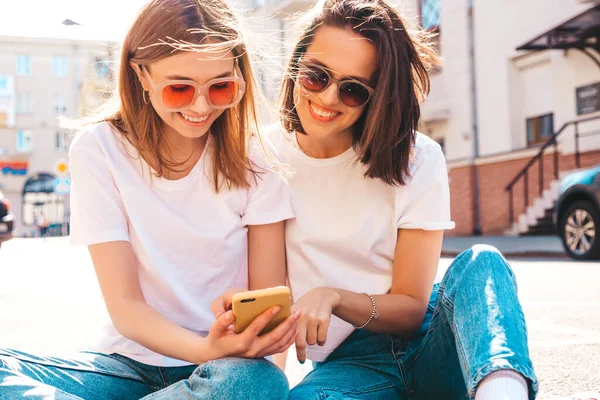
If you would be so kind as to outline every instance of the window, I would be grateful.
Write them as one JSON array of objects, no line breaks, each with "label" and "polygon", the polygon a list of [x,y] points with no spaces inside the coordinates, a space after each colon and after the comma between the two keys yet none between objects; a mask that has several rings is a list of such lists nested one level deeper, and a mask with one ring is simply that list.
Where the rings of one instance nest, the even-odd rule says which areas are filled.
[{"label": "window", "polygon": [[64,114],[68,111],[67,110],[66,100],[64,96],[57,93],[54,97],[54,104],[55,112],[58,114]]},{"label": "window", "polygon": [[17,132],[16,143],[16,148],[17,152],[24,153],[31,153],[33,150],[33,133],[30,131],[24,130],[20,130]]},{"label": "window", "polygon": [[53,59],[53,75],[56,77],[63,77],[67,76],[67,58],[64,56],[54,56]]},{"label": "window", "polygon": [[65,137],[65,133],[63,132],[56,132],[55,137],[55,150],[58,152],[63,152],[66,150]]},{"label": "window", "polygon": [[110,71],[109,62],[100,58],[96,58],[96,61],[94,65],[95,69],[96,77],[99,78],[105,78],[109,77],[110,73]]},{"label": "window", "polygon": [[554,133],[554,129],[553,114],[548,114],[536,117],[529,118],[526,120],[527,140],[527,145],[533,145],[541,143],[546,143]]},{"label": "window", "polygon": [[31,73],[31,59],[29,55],[18,55],[17,58],[17,74],[20,75],[30,75]]},{"label": "window", "polygon": [[421,24],[424,29],[438,31],[440,24],[440,0],[420,0],[420,6]]},{"label": "window", "polygon": [[15,109],[16,113],[22,114],[31,112],[31,101],[30,94],[28,93],[18,93],[16,96],[16,100]]}]

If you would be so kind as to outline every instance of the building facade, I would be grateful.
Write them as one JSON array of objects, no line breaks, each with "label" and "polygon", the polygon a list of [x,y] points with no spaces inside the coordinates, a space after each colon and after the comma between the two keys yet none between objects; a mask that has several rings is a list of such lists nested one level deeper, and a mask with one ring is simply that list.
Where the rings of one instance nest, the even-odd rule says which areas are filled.
[{"label": "building facade", "polygon": [[84,116],[99,104],[112,83],[112,63],[116,49],[114,43],[91,40],[77,39],[77,27],[64,27],[65,30],[73,29],[63,38],[46,38],[19,36],[0,36],[0,189],[11,202],[16,219],[16,236],[27,236],[36,234],[38,225],[48,226],[57,234],[65,233],[69,215],[68,201],[69,193],[68,149],[72,132],[61,127],[60,118],[74,119]]}]

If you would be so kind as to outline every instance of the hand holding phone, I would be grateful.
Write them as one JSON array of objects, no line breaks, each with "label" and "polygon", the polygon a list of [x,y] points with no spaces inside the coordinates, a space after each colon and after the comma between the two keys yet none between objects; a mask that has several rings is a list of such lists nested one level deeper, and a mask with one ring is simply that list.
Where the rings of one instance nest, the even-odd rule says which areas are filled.
[{"label": "hand holding phone", "polygon": [[291,297],[290,290],[286,285],[273,288],[242,292],[235,294],[232,298],[232,309],[235,317],[234,328],[234,332],[239,333],[243,332],[256,318],[270,308],[278,305],[282,309],[265,327],[260,333],[261,336],[271,331],[287,318],[291,312]]},{"label": "hand holding phone", "polygon": [[[227,357],[259,358],[284,352],[293,344],[298,333],[297,322],[300,316],[299,310],[291,314],[291,298],[289,288],[285,287],[276,288],[242,292],[238,289],[230,289],[214,301],[211,307],[216,319],[210,329],[201,350],[206,361]],[[234,310],[238,315],[234,317]]]}]

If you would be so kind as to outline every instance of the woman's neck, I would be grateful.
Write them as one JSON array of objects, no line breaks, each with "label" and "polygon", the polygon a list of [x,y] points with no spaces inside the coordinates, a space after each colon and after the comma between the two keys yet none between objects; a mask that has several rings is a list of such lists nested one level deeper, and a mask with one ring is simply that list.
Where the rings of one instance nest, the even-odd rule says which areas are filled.
[{"label": "woman's neck", "polygon": [[343,131],[339,133],[322,138],[318,138],[314,136],[295,133],[298,144],[301,150],[310,157],[322,159],[333,158],[343,153],[352,147],[353,141],[351,131]]},{"label": "woman's neck", "polygon": [[199,160],[205,148],[210,132],[198,138],[187,138],[175,132],[166,133],[165,150],[165,154],[169,162],[179,164],[173,171],[167,169],[164,173],[164,178],[171,180],[181,179],[189,174]]}]

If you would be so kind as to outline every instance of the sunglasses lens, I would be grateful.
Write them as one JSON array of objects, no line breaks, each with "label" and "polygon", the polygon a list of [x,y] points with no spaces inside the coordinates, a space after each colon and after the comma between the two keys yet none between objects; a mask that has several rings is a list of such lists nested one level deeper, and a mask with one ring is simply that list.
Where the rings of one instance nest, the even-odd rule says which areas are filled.
[{"label": "sunglasses lens", "polygon": [[321,91],[326,88],[329,83],[329,77],[326,72],[317,68],[301,67],[299,74],[299,83],[306,89],[310,91]]},{"label": "sunglasses lens", "polygon": [[173,84],[165,87],[162,92],[162,101],[165,108],[173,109],[177,109],[184,108],[190,105],[193,101],[195,94],[195,89],[193,86],[185,84]]},{"label": "sunglasses lens", "polygon": [[217,107],[226,106],[233,104],[238,99],[239,93],[239,84],[234,81],[225,81],[212,84],[208,90],[208,94],[212,105]]},{"label": "sunglasses lens", "polygon": [[340,87],[339,91],[341,100],[346,106],[353,107],[359,107],[364,105],[368,101],[370,94],[366,87],[358,83],[354,82],[344,82]]}]

